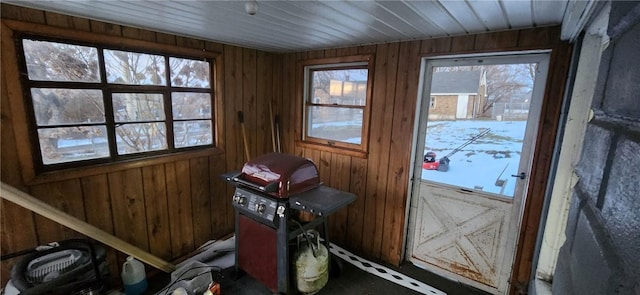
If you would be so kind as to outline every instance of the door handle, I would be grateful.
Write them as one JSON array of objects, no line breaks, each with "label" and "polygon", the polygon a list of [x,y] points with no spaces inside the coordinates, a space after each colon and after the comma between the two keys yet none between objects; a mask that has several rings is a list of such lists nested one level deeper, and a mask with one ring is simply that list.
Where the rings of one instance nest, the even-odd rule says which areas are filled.
[{"label": "door handle", "polygon": [[526,175],[524,172],[519,173],[521,174],[513,175],[510,176],[518,178],[522,179],[525,179]]}]

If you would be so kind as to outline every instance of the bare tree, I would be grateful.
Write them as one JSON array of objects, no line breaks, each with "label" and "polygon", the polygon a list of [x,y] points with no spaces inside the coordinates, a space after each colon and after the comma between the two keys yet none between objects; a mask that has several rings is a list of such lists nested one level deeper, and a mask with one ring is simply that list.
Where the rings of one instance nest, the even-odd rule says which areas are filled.
[{"label": "bare tree", "polygon": [[[104,123],[110,114],[105,114],[103,91],[99,89],[72,89],[62,83],[60,88],[31,88],[31,94],[39,133],[44,157],[53,158],[59,157],[57,150],[58,140],[65,138],[88,138],[87,134],[106,136]],[[100,83],[98,48],[70,44],[24,39],[23,44],[29,79],[37,81]],[[164,104],[151,96],[159,94],[141,93],[124,93],[124,101],[108,98],[107,103],[112,103],[117,125],[115,129],[120,144],[125,145],[128,152],[150,150],[161,138],[166,149],[166,138]],[[107,71],[107,82],[128,85],[167,85],[166,69],[167,65],[165,56],[113,50],[104,50],[104,60]],[[178,87],[210,88],[210,63],[201,61],[176,58],[171,58],[171,84]],[[208,94],[206,101],[176,100],[175,108],[180,109],[177,113],[190,114],[185,119],[211,118],[211,98]]]},{"label": "bare tree", "polygon": [[535,73],[537,69],[537,64],[500,64],[496,65],[468,66],[438,67],[434,69],[437,72],[470,71],[480,70],[486,72],[486,98],[482,107],[482,113],[488,112],[496,103],[509,101],[515,97],[523,97],[519,94],[530,94],[533,86],[533,82],[535,78]]}]

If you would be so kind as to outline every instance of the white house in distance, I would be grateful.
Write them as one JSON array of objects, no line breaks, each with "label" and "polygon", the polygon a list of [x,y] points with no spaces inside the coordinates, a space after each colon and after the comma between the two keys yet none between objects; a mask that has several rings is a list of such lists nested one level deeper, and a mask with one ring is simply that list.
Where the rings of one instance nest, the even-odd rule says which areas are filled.
[{"label": "white house in distance", "polygon": [[486,99],[486,72],[481,70],[475,70],[473,71],[464,71],[434,72],[432,77],[430,106],[429,111],[429,120],[443,120],[474,119],[483,116],[482,108]]}]

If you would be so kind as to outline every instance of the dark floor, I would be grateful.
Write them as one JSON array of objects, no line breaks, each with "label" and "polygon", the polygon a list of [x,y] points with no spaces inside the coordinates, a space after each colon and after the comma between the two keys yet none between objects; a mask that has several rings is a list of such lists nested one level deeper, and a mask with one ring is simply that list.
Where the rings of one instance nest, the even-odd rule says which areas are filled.
[{"label": "dark floor", "polygon": [[[360,295],[369,294],[395,294],[399,295],[420,294],[420,293],[361,270],[352,265],[341,260],[342,270],[339,276],[332,276],[327,284],[317,295],[340,294],[356,294]],[[425,283],[448,294],[461,295],[484,295],[489,294],[470,287],[448,280],[416,267],[409,263],[405,263],[398,268],[384,265],[394,270]],[[222,272],[223,277],[220,281],[222,290],[221,294],[227,295],[231,294],[236,295],[249,295],[272,294],[272,292],[257,281],[252,278],[248,275],[243,276],[234,281],[231,270],[226,270]],[[154,294],[159,291],[169,283],[169,276],[160,274],[149,279],[149,291],[145,294]]]}]

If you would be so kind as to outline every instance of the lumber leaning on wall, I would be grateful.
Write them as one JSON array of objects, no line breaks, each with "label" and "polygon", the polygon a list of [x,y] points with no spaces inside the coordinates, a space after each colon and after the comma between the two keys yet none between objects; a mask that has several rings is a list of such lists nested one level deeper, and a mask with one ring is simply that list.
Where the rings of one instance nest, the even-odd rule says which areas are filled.
[{"label": "lumber leaning on wall", "polygon": [[104,231],[55,208],[45,203],[30,195],[0,181],[0,197],[54,221],[100,242],[124,253],[133,256],[142,261],[165,272],[169,273],[175,270],[174,265],[159,258]]}]

